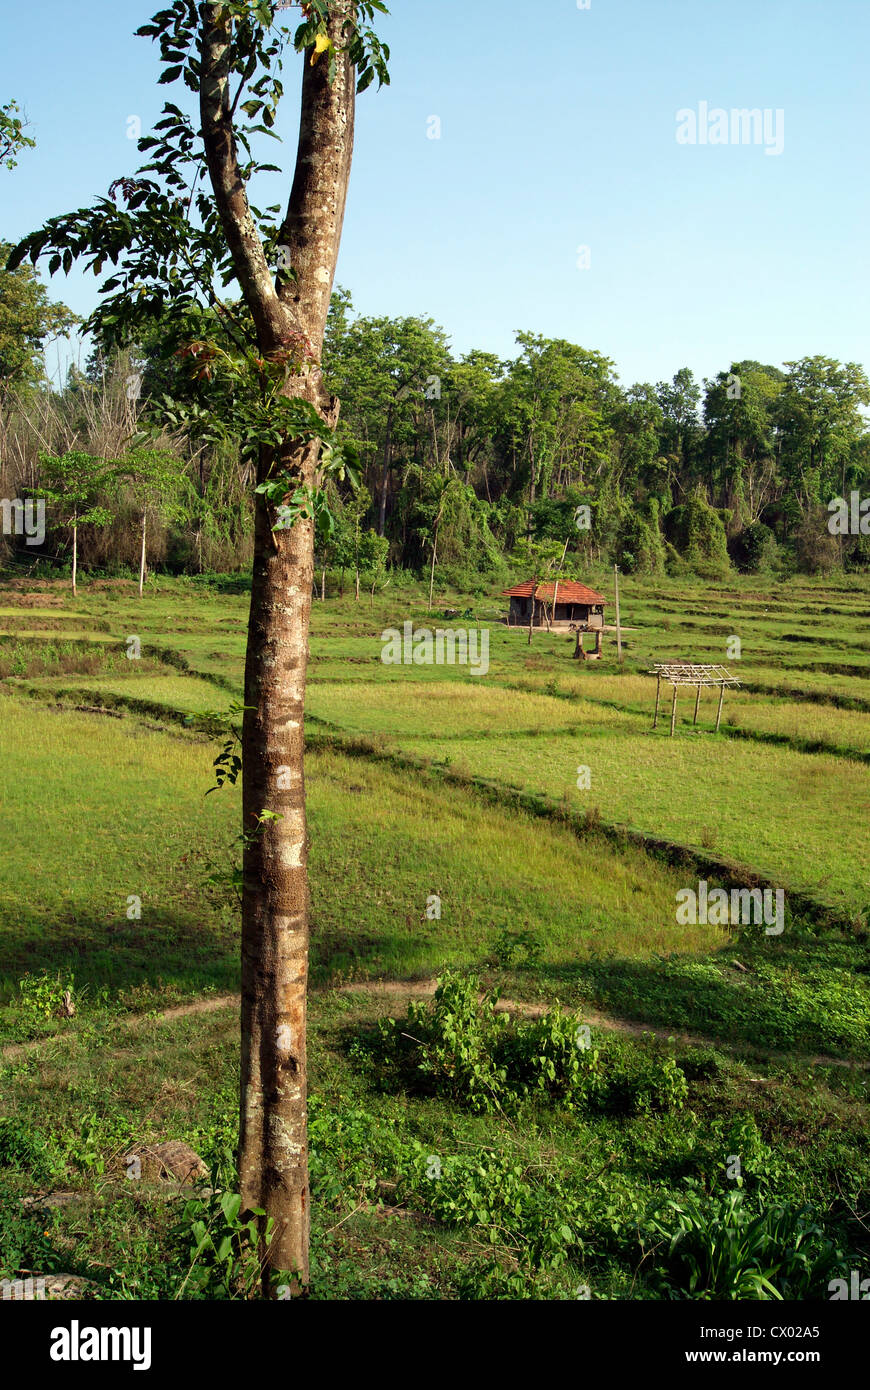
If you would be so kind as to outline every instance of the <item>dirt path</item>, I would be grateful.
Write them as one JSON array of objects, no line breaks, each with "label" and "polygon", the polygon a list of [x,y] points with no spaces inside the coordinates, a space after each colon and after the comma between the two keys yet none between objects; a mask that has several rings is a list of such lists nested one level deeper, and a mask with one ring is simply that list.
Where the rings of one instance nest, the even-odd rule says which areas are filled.
[{"label": "dirt path", "polygon": [[[732,1042],[707,1035],[694,1034],[660,1025],[608,1015],[588,1007],[576,1009],[590,1027],[634,1037],[649,1035],[661,1040],[672,1038],[684,1046],[707,1046],[739,1054],[749,1052],[767,1060],[789,1060],[817,1066],[832,1066],[858,1070],[870,1070],[870,1063],[824,1055],[800,1054],[756,1046],[739,1041]],[[333,988],[321,988],[311,992],[323,997],[333,993],[357,994],[400,1001],[431,997],[437,986],[437,979],[432,978],[421,980],[400,980],[350,983]],[[172,1007],[159,1013],[131,1015],[121,1021],[132,1031],[139,1031],[149,1023],[161,1024],[241,1005],[239,994],[226,994]],[[531,1019],[542,1018],[551,1006],[501,998],[496,1005],[496,1011]],[[54,1040],[58,1034],[22,1043],[7,1045],[0,1049],[0,1058],[12,1060]]]},{"label": "dirt path", "polygon": [[[738,1041],[732,1042],[707,1035],[691,1034],[681,1030],[641,1021],[626,1019],[602,1013],[590,1007],[578,1007],[576,1011],[590,1027],[634,1037],[649,1035],[661,1040],[673,1038],[684,1046],[707,1046],[738,1053],[750,1051],[766,1059],[788,1059],[815,1065],[844,1067],[849,1069],[870,1070],[870,1062],[844,1059],[826,1055],[801,1054],[760,1047]],[[436,979],[418,981],[364,982],[340,986],[336,992],[367,994],[371,996],[409,999],[433,996],[437,985]],[[532,1019],[543,1017],[552,1006],[500,998],[495,1011]]]}]

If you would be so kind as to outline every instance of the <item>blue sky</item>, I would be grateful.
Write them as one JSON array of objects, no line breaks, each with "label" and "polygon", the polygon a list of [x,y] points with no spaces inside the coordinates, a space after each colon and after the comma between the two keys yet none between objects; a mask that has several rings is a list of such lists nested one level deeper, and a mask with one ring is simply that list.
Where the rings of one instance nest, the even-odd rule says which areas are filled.
[{"label": "blue sky", "polygon": [[[622,383],[669,378],[683,364],[705,377],[746,356],[774,363],[816,352],[870,366],[868,274],[870,102],[866,73],[870,26],[870,0],[592,0],[587,10],[572,0],[395,0],[381,28],[393,51],[391,88],[366,92],[359,102],[356,154],[338,276],[363,314],[428,314],[448,330],[457,353],[478,346],[508,357],[516,328],[569,339],[613,358]],[[174,89],[156,87],[156,48],[132,33],[160,4],[146,0],[44,0],[36,7],[3,3],[0,101],[15,97],[25,109],[39,147],[22,155],[16,171],[0,174],[0,235],[14,240],[52,215],[87,203],[141,160],[127,133],[128,116],[139,116],[145,133]],[[712,108],[782,111],[783,153],[767,155],[763,144],[678,144],[677,111]],[[279,130],[285,141],[263,155],[289,171],[256,190],[255,202],[285,201],[295,154],[299,60],[291,57]],[[51,293],[85,315],[96,303],[96,281],[75,271],[54,277]],[[433,115],[441,120],[440,140],[427,138]],[[589,247],[589,269],[578,269],[579,247]]]}]

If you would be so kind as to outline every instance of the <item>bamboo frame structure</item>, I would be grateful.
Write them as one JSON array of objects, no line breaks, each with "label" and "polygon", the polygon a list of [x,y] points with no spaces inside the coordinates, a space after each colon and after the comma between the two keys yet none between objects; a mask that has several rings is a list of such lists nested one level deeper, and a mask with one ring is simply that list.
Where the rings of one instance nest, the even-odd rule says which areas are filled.
[{"label": "bamboo frame structure", "polygon": [[677,694],[679,687],[684,685],[697,687],[693,724],[697,723],[702,688],[707,686],[720,689],[716,723],[716,732],[720,728],[725,686],[739,687],[740,682],[724,666],[713,664],[675,663],[656,663],[649,674],[657,676],[656,697],[653,730],[657,727],[660,704],[661,684],[663,680],[671,684],[673,692],[670,735],[674,736],[675,728]]}]

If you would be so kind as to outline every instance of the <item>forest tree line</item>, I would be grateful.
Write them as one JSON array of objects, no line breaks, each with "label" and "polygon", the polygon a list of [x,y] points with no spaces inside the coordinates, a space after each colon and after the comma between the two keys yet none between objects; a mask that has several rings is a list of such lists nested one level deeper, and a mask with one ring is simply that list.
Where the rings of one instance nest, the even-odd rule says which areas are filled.
[{"label": "forest tree line", "polygon": [[[326,384],[341,401],[339,432],[358,457],[359,484],[328,482],[330,522],[318,542],[318,566],[341,578],[360,573],[367,583],[394,567],[439,577],[470,593],[519,572],[541,572],[560,556],[560,573],[578,575],[607,562],[628,573],[724,576],[728,571],[817,573],[870,567],[870,536],[831,534],[830,500],[870,494],[870,384],[862,367],[816,355],[777,366],[750,360],[730,363],[712,379],[699,382],[687,367],[667,381],[621,386],[613,362],[595,350],[521,331],[509,360],[480,349],[455,356],[447,333],[427,317],[359,317],[345,289],[332,298],[323,357]],[[252,548],[252,463],[244,432],[246,387],[232,370],[234,330],[228,314],[197,308],[166,331],[159,318],[134,342],[103,322],[84,368],[71,367],[61,390],[47,383],[41,351],[47,339],[74,331],[78,320],[55,302],[27,263],[0,274],[0,497],[47,499],[48,531],[40,547],[15,534],[0,537],[6,567],[70,568],[74,527],[77,565],[111,575],[152,566],[178,573],[244,573]],[[215,416],[231,422],[216,435]]]}]

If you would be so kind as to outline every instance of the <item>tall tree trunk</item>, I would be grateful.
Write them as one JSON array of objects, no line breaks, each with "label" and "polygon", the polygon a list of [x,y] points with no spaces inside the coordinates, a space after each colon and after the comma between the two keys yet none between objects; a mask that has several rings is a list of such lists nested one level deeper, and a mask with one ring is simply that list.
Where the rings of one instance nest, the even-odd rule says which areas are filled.
[{"label": "tall tree trunk", "polygon": [[72,566],[72,592],[74,598],[77,594],[77,525],[75,517],[73,520],[73,543]]},{"label": "tall tree trunk", "polygon": [[242,742],[244,826],[251,833],[262,811],[271,810],[282,816],[248,839],[244,854],[242,950],[242,1040],[240,1188],[245,1211],[262,1207],[276,1224],[268,1261],[277,1269],[292,1272],[302,1285],[308,1279],[309,1198],[307,1165],[306,1062],[306,1016],[308,929],[307,831],[305,813],[303,723],[313,565],[312,523],[299,523],[290,532],[273,533],[271,508],[258,496],[256,503],[254,568],[245,675],[245,711]]},{"label": "tall tree trunk", "polygon": [[392,433],[393,403],[388,408],[381,488],[380,493],[379,518],[378,535],[383,538],[385,532],[386,507],[391,466],[392,446]]},{"label": "tall tree trunk", "polygon": [[437,527],[434,536],[430,577],[429,597],[428,604],[428,612],[431,612],[432,606],[437,549]]},{"label": "tall tree trunk", "polygon": [[143,508],[140,563],[139,574],[138,594],[140,599],[143,597],[144,579],[146,562],[146,541],[147,509]]},{"label": "tall tree trunk", "polygon": [[[308,1282],[309,1188],[308,1180],[306,1010],[309,925],[303,727],[309,625],[314,573],[314,529],[309,520],[275,532],[275,509],[258,493],[256,497],[253,580],[245,677],[245,709],[242,737],[244,826],[246,834],[242,917],[241,1114],[239,1174],[243,1211],[260,1208],[274,1225],[270,1244],[263,1244],[266,1288],[270,1269],[288,1274],[294,1293]],[[296,334],[304,333],[319,363],[338,253],[353,149],[355,73],[343,36],[344,23],[356,15],[354,0],[332,0],[328,30],[336,50],[336,72],[330,85],[327,57],[306,52],[302,80],[302,109],[294,182],[278,243],[286,247],[295,274],[276,289],[247,200],[232,128],[228,66],[229,16],[217,3],[204,7],[201,113],[207,161],[221,221],[263,354],[291,344]],[[294,486],[315,484],[319,446],[289,440],[276,455],[263,447],[258,464],[258,483],[270,475],[289,475]],[[289,380],[285,391],[313,402],[329,425],[337,420],[338,402],[327,396],[319,367]],[[258,821],[265,810],[280,818]]]}]

